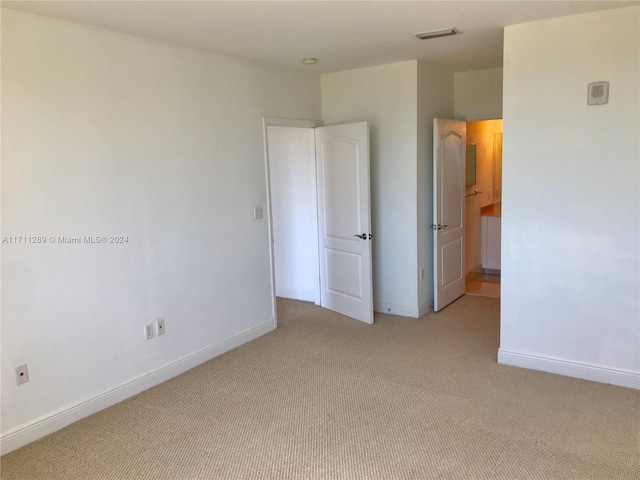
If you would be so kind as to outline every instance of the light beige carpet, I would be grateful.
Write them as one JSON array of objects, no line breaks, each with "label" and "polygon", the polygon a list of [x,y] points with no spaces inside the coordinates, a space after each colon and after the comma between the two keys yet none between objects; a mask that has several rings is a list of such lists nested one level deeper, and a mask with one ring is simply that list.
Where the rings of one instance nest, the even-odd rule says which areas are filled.
[{"label": "light beige carpet", "polygon": [[147,479],[566,479],[640,479],[640,392],[632,390],[496,364],[499,333],[499,300],[465,296],[441,312],[417,320],[378,314],[372,327],[302,302],[279,300],[280,329],[141,394],[1,458],[2,480]]}]

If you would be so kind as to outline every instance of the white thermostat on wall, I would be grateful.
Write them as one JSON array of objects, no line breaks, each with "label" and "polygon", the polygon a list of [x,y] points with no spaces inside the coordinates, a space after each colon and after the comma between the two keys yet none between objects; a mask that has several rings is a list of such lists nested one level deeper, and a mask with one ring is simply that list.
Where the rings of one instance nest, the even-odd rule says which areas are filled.
[{"label": "white thermostat on wall", "polygon": [[600,82],[593,82],[588,85],[588,105],[602,105],[608,103],[609,89],[609,82],[605,81]]}]

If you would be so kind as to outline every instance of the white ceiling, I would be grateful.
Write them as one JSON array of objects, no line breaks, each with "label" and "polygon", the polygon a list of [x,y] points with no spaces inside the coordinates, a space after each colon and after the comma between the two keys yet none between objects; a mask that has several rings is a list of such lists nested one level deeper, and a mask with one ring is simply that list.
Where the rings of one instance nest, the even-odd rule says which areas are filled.
[{"label": "white ceiling", "polygon": [[[286,68],[323,73],[414,59],[423,59],[449,67],[454,71],[467,71],[502,66],[502,30],[504,26],[547,18],[631,5],[639,5],[640,1],[482,1],[321,1],[175,1],[32,1],[24,2],[3,1],[2,5],[11,8],[88,24],[212,51],[233,57],[267,63]],[[463,33],[456,36],[421,41],[415,38],[416,33],[454,27]],[[314,56],[320,60],[316,66],[302,66],[301,59]]]}]

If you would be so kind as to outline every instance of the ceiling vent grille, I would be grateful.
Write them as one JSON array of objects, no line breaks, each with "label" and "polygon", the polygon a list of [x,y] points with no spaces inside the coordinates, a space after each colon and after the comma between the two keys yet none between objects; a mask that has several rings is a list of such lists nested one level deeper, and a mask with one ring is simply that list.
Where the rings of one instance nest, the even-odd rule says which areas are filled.
[{"label": "ceiling vent grille", "polygon": [[447,29],[432,31],[418,34],[416,34],[417,39],[423,40],[456,35],[460,33],[456,28],[451,28]]}]

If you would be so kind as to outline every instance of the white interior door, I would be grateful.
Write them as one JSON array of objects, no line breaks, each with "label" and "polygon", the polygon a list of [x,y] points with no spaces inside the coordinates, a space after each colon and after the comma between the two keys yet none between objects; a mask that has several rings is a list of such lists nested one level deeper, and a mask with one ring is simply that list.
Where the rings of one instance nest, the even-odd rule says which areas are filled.
[{"label": "white interior door", "polygon": [[464,214],[466,131],[466,122],[443,119],[434,119],[434,211],[432,227],[434,231],[434,311],[440,310],[464,294],[465,290],[464,265],[465,221]]},{"label": "white interior door", "polygon": [[318,209],[318,224],[320,259],[320,274],[321,306],[367,323],[373,323],[372,266],[369,166],[369,138],[367,122],[316,128],[316,150]]}]

